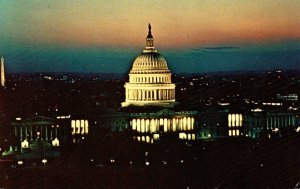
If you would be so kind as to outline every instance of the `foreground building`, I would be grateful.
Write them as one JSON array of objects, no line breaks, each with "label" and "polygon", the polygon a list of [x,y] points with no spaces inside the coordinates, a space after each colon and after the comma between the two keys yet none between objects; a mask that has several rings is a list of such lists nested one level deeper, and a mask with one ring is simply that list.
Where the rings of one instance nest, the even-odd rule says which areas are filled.
[{"label": "foreground building", "polygon": [[151,26],[149,23],[149,29],[148,34],[146,40],[146,46],[142,53],[136,57],[132,64],[132,68],[129,74],[129,82],[125,84],[125,89],[126,97],[125,102],[122,103],[122,107],[133,106],[147,106],[149,105],[165,107],[173,107],[175,104],[175,84],[172,83],[171,78],[171,73],[168,68],[167,63],[164,57],[160,55],[154,46],[154,39],[151,32]]},{"label": "foreground building", "polygon": [[[148,34],[146,40],[146,46],[142,53],[133,60],[132,68],[129,74],[129,82],[125,84],[125,101],[121,104],[123,108],[121,111],[128,112],[129,122],[129,128],[138,134],[134,138],[139,141],[152,142],[158,139],[167,133],[178,133],[178,137],[184,139],[195,140],[195,124],[194,117],[197,112],[185,111],[174,111],[172,108],[177,104],[175,100],[175,85],[172,81],[171,77],[172,73],[168,68],[167,63],[164,57],[160,55],[154,46],[154,39],[151,30],[151,26],[149,23],[148,30]],[[142,109],[135,107],[143,107]]]}]

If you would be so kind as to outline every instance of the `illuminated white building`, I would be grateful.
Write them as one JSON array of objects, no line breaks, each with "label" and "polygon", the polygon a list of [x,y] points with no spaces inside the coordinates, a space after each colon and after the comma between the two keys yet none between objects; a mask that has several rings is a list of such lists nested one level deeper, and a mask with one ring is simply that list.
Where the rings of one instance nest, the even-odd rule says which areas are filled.
[{"label": "illuminated white building", "polygon": [[149,23],[149,28],[148,35],[146,39],[146,46],[142,53],[138,56],[137,56],[133,62],[132,68],[129,74],[129,82],[125,84],[125,91],[126,97],[125,102],[122,103],[122,107],[131,106],[142,106],[149,105],[166,107],[170,107],[174,106],[175,102],[175,84],[172,83],[171,78],[171,73],[168,68],[167,63],[164,57],[160,55],[154,46],[154,41],[153,37],[151,33],[151,26]]},{"label": "illuminated white building", "polygon": [[[148,34],[146,40],[146,46],[141,54],[137,56],[133,62],[132,67],[129,73],[129,81],[125,85],[125,101],[121,105],[126,108],[133,107],[135,112],[127,114],[129,118],[129,126],[132,131],[136,133],[134,137],[137,141],[152,142],[159,139],[164,135],[168,133],[177,133],[179,139],[196,140],[195,129],[195,121],[194,117],[197,112],[191,111],[176,111],[170,110],[176,105],[175,96],[175,85],[170,78],[172,74],[169,69],[166,61],[164,57],[160,55],[154,46],[154,40],[151,31],[151,26],[149,23],[148,30]],[[138,107],[146,108],[141,113]]]},{"label": "illuminated white building", "polygon": [[5,73],[4,62],[4,58],[2,55],[1,60],[1,86],[4,87],[5,87]]}]

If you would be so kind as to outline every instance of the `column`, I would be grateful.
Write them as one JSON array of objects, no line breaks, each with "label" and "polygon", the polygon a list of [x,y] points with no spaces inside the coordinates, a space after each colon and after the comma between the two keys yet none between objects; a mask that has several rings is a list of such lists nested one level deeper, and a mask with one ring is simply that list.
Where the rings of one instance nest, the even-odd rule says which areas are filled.
[{"label": "column", "polygon": [[135,100],[138,100],[138,90],[137,89],[133,90],[135,91]]},{"label": "column", "polygon": [[58,134],[57,127],[55,127],[55,138],[58,138]]},{"label": "column", "polygon": [[[53,138],[53,127],[51,127],[50,134],[50,140],[54,139]],[[75,133],[76,133],[76,132],[75,131]]]},{"label": "column", "polygon": [[158,93],[158,100],[161,100],[161,90],[159,88]]},{"label": "column", "polygon": [[175,133],[176,129],[176,119],[174,117],[172,120],[172,129]]},{"label": "column", "polygon": [[15,125],[14,129],[14,133],[16,137],[18,133],[17,132],[17,127]]},{"label": "column", "polygon": [[32,142],[33,138],[33,130],[32,132],[33,129],[31,125],[30,130],[30,139]]},{"label": "column", "polygon": [[25,126],[25,139],[27,139],[28,133],[28,126]]},{"label": "column", "polygon": [[45,140],[48,140],[48,126],[46,126],[45,129]]},{"label": "column", "polygon": [[154,90],[154,100],[157,100],[157,90]]},{"label": "column", "polygon": [[182,128],[182,118],[178,118],[178,127],[180,131],[184,130]]},{"label": "column", "polygon": [[168,117],[167,121],[168,123],[168,132],[172,131],[171,128],[171,121]]},{"label": "column", "polygon": [[194,118],[192,116],[191,121],[191,129],[194,130]]},{"label": "column", "polygon": [[137,131],[140,132],[141,130],[141,123],[140,119],[137,119]]},{"label": "column", "polygon": [[21,142],[23,138],[22,134],[23,130],[22,132],[22,126],[20,126],[20,140]]},{"label": "column", "polygon": [[143,119],[141,119],[141,132],[144,133],[145,131],[145,120]]},{"label": "column", "polygon": [[164,128],[164,132],[167,132],[168,130],[168,121],[165,117],[163,122]]},{"label": "column", "polygon": [[43,139],[43,130],[42,132],[43,128],[41,125],[40,127],[41,132],[40,130],[40,137],[42,141]]}]

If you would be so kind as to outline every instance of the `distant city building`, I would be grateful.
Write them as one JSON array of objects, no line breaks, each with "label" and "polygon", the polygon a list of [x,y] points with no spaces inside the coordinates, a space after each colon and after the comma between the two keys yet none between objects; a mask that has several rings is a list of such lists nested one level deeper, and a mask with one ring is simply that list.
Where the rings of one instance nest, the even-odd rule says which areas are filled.
[{"label": "distant city building", "polygon": [[267,137],[271,138],[273,134],[279,133],[284,129],[290,129],[296,131],[297,127],[297,120],[296,116],[293,112],[285,110],[276,109],[272,110],[265,110],[248,112],[245,116],[246,121],[245,122],[245,135],[252,138]]},{"label": "distant city building", "polygon": [[4,62],[4,58],[2,55],[1,60],[1,86],[4,87],[5,87],[5,67]]},{"label": "distant city building", "polygon": [[297,101],[298,99],[298,94],[291,94],[285,95],[277,94],[277,98],[278,100],[293,101]]}]

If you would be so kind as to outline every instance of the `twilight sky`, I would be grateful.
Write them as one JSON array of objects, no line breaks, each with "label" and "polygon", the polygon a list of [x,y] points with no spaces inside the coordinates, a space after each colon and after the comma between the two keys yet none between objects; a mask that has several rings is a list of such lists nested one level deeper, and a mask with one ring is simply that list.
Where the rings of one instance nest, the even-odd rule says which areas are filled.
[{"label": "twilight sky", "polygon": [[229,1],[225,0],[168,0],[164,1],[154,0],[143,1],[129,0],[97,0],[81,1],[57,0],[41,1],[35,0],[27,1],[23,0],[13,1],[0,0],[0,55],[5,55],[7,70],[11,72],[113,72],[126,72],[130,69],[132,61],[144,48],[148,22],[151,22],[156,47],[167,60],[169,66],[173,72],[207,72],[237,70],[294,69],[299,68],[300,62],[300,0],[250,0],[246,1],[234,0]]}]

